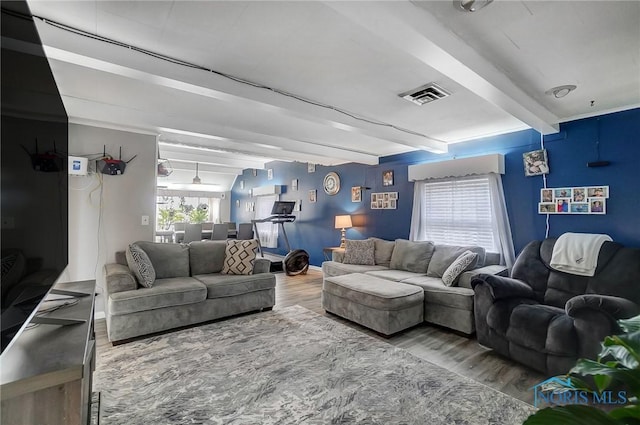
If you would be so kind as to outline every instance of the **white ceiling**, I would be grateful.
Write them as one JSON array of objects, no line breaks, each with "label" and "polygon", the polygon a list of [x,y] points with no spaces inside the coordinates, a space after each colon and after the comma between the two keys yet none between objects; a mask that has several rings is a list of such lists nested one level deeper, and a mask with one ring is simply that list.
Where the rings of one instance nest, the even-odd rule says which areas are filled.
[{"label": "white ceiling", "polygon": [[[378,157],[418,149],[441,152],[451,143],[533,127],[544,134],[554,133],[562,121],[640,106],[640,1],[512,1],[498,0],[476,13],[458,12],[451,1],[336,2],[150,1],[28,1],[33,14],[91,33],[308,99],[321,106],[233,80],[216,73],[175,64],[130,49],[74,34],[38,20],[38,28],[71,121],[159,134],[161,156],[172,159],[177,180],[191,180],[195,174],[194,162],[202,162],[207,178],[228,189],[241,168],[261,168],[272,159],[331,164],[354,162],[376,164]],[[400,98],[397,94],[435,81],[452,95],[421,107]],[[544,94],[549,88],[571,83],[579,87],[561,100]],[[186,149],[180,145],[206,147],[214,150]],[[358,120],[333,108],[364,118]]]}]

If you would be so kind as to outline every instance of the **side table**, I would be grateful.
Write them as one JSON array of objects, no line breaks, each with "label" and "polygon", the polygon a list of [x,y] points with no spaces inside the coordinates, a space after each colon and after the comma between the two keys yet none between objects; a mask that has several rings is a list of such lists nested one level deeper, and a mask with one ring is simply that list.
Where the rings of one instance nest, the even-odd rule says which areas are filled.
[{"label": "side table", "polygon": [[335,247],[324,247],[323,250],[324,259],[327,261],[331,261],[332,259],[332,255],[334,251],[344,251],[345,248]]}]

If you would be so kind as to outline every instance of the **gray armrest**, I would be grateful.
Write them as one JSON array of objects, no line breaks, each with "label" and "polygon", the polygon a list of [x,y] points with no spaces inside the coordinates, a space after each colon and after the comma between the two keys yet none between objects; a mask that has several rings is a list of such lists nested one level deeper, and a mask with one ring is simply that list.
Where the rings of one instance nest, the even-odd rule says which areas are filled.
[{"label": "gray armrest", "polygon": [[457,286],[472,289],[471,283],[472,279],[481,274],[487,274],[503,276],[508,277],[508,269],[506,266],[496,265],[489,265],[483,267],[467,271],[462,273],[459,278]]},{"label": "gray armrest", "polygon": [[343,249],[339,249],[341,250],[333,250],[332,253],[332,261],[336,262],[343,263],[344,259],[345,250]]},{"label": "gray armrest", "polygon": [[269,273],[271,265],[271,261],[267,259],[263,258],[256,258],[256,260],[254,264],[253,274],[265,273]]},{"label": "gray armrest", "polygon": [[582,313],[595,310],[605,312],[617,320],[631,317],[640,314],[640,306],[629,300],[620,297],[592,294],[576,296],[567,301],[565,308],[567,314],[571,317],[575,318]]},{"label": "gray armrest", "polygon": [[105,289],[108,295],[109,294],[137,289],[137,281],[127,266],[120,264],[113,263],[109,264],[105,264],[104,268],[105,280]]},{"label": "gray armrest", "polygon": [[532,288],[519,280],[507,277],[498,276],[487,274],[481,274],[472,279],[471,285],[475,289],[479,285],[483,284],[487,285],[494,300],[500,299],[517,298],[524,298],[535,299],[535,295]]}]

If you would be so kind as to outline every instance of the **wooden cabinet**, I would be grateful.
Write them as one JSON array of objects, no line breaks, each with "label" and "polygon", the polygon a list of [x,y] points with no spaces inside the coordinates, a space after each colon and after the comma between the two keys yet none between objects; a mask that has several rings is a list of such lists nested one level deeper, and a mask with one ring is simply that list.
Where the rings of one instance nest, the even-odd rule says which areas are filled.
[{"label": "wooden cabinet", "polygon": [[0,422],[4,425],[26,425],[33,424],[62,425],[85,425],[89,423],[92,379],[92,373],[95,367],[95,339],[93,323],[95,280],[79,282],[56,284],[55,289],[65,290],[88,294],[87,296],[47,302],[40,305],[39,316],[46,307],[67,304],[62,307],[45,315],[49,318],[82,321],[82,323],[66,325],[39,324],[22,332],[11,346],[0,356],[0,388],[1,410]]}]

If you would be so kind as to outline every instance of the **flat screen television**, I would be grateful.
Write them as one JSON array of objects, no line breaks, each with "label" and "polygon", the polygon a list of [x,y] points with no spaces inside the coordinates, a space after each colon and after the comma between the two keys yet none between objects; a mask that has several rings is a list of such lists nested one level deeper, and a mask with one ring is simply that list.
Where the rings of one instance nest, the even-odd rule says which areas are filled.
[{"label": "flat screen television", "polygon": [[59,278],[68,263],[68,175],[67,165],[68,133],[68,118],[53,75],[26,2],[2,2],[1,31],[2,35],[1,56],[1,162],[0,199],[2,273],[0,302],[2,306],[1,328],[2,351],[23,331],[42,299]]}]

